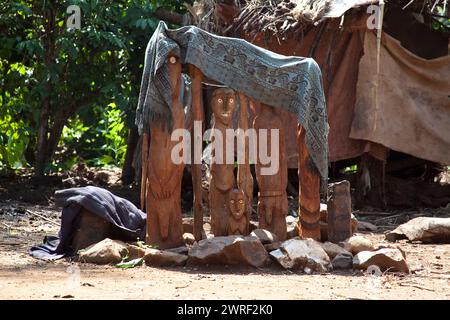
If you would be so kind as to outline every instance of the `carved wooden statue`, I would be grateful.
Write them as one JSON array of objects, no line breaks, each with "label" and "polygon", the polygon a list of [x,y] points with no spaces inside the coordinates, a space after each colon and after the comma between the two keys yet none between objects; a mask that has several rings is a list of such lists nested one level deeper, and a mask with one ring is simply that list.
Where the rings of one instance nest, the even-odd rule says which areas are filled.
[{"label": "carved wooden statue", "polygon": [[[142,152],[148,151],[147,157],[143,163],[146,167],[143,171],[143,180],[144,194],[146,197],[147,219],[147,244],[155,245],[162,249],[175,247],[183,245],[183,239],[182,216],[180,198],[181,200],[181,182],[184,168],[184,164],[174,164],[171,158],[172,149],[178,142],[171,141],[171,132],[167,131],[162,122],[153,122],[150,131],[150,147],[143,145]],[[185,116],[183,107],[179,99],[181,76],[181,64],[176,57],[170,56],[168,65],[171,85],[172,89],[172,104],[171,109],[173,121],[173,130],[185,127]],[[148,138],[144,136],[143,143],[148,143]]]},{"label": "carved wooden statue", "polygon": [[[202,202],[203,192],[201,182],[201,178],[202,174],[201,169],[201,150],[196,149],[197,145],[202,145],[203,136],[203,124],[201,132],[197,132],[194,128],[194,123],[190,125],[192,129],[191,132],[192,136],[191,140],[192,154],[192,163],[191,167],[193,190],[193,200],[194,222],[194,226],[193,230],[195,239],[199,242],[202,238],[203,230],[203,209]],[[188,66],[190,76],[192,83],[192,122],[203,122],[204,120],[204,113],[202,95],[202,83],[203,75],[201,71],[193,65]]]},{"label": "carved wooden statue", "polygon": [[[211,166],[211,176],[209,190],[209,203],[211,219],[211,231],[216,236],[224,236],[228,234],[228,223],[229,217],[228,194],[235,185],[234,168],[234,162],[227,163],[227,154],[226,145],[229,143],[234,143],[234,140],[226,141],[226,129],[232,129],[232,121],[236,106],[236,94],[232,89],[221,88],[213,91],[211,105],[214,117],[212,128],[213,130],[213,140],[217,142],[216,146],[221,146],[222,150],[213,150]],[[219,143],[218,136],[222,136],[222,143]],[[234,154],[228,156],[234,159]],[[218,132],[214,138],[214,131]]]},{"label": "carved wooden statue", "polygon": [[315,169],[309,156],[305,142],[305,138],[306,130],[301,126],[299,125],[297,139],[298,137],[299,155],[298,165],[299,187],[299,214],[300,218],[299,223],[300,236],[303,238],[311,238],[320,241],[321,237],[319,221],[320,219],[320,178],[316,169]]},{"label": "carved wooden statue", "polygon": [[249,223],[246,213],[246,197],[244,191],[240,189],[234,188],[229,193],[229,199],[228,203],[230,212],[228,223],[228,235],[248,235]]},{"label": "carved wooden statue", "polygon": [[[260,106],[258,114],[254,120],[253,126],[259,133],[259,129],[268,129],[267,140],[267,149],[270,153],[271,147],[271,129],[279,129],[279,168],[277,173],[272,175],[262,175],[260,170],[270,165],[265,165],[261,163],[259,152],[258,153],[258,160],[256,163],[256,177],[259,188],[259,195],[257,211],[259,219],[259,227],[270,231],[277,235],[279,240],[285,240],[287,236],[286,216],[288,211],[288,202],[286,190],[287,186],[287,162],[285,150],[285,141],[284,126],[279,115],[279,110],[273,107],[257,102],[253,102],[256,106]],[[258,149],[261,149],[261,137],[258,133]]]},{"label": "carved wooden statue", "polygon": [[[244,192],[245,198],[245,213],[247,224],[245,236],[248,234],[250,217],[252,213],[253,195],[254,182],[253,177],[251,173],[250,164],[249,139],[246,137],[244,141],[240,141],[239,136],[237,141],[238,149],[243,147],[244,149],[245,160],[244,163],[238,163],[238,175],[237,184],[239,188]],[[248,119],[248,101],[247,97],[243,93],[239,93],[240,110],[239,117],[239,128],[245,132],[249,128]]]}]

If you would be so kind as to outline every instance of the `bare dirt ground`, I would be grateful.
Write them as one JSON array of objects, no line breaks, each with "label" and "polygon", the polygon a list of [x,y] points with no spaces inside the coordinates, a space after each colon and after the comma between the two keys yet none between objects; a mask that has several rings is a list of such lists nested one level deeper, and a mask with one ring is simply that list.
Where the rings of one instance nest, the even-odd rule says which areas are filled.
[{"label": "bare dirt ground", "polygon": [[[28,181],[0,177],[0,299],[446,299],[450,299],[450,244],[428,245],[403,241],[398,244],[405,251],[411,271],[410,275],[386,273],[381,276],[373,276],[360,271],[350,271],[308,275],[284,270],[275,263],[264,269],[259,269],[230,266],[155,268],[144,266],[128,269],[120,269],[113,266],[102,266],[74,263],[64,259],[56,262],[45,262],[33,259],[26,253],[30,246],[40,244],[46,235],[56,235],[59,229],[60,210],[53,207],[51,198],[54,189],[68,187],[55,180],[55,183],[33,185]],[[383,242],[384,232],[416,216],[450,216],[450,206],[439,209],[398,210],[387,215],[374,215],[370,211],[356,213],[358,219],[374,223],[379,227],[377,233],[363,233],[376,243]],[[136,203],[138,193],[135,188],[119,188],[108,183],[107,189]]]},{"label": "bare dirt ground", "polygon": [[[57,234],[58,226],[36,215],[37,214],[57,222],[61,212],[48,206],[32,206],[28,204],[2,201],[0,207],[0,299],[62,299],[66,298],[85,299],[450,299],[450,245],[426,245],[401,242],[400,246],[406,253],[408,262],[412,271],[412,275],[387,274],[377,277],[359,271],[335,272],[328,274],[314,274],[310,275],[293,273],[282,269],[276,265],[261,270],[231,266],[215,267],[154,268],[143,266],[132,269],[119,269],[112,266],[101,266],[72,263],[66,260],[47,262],[36,260],[28,256],[27,251],[30,246],[41,242],[46,235]],[[377,243],[383,241],[383,234],[365,234]]]}]

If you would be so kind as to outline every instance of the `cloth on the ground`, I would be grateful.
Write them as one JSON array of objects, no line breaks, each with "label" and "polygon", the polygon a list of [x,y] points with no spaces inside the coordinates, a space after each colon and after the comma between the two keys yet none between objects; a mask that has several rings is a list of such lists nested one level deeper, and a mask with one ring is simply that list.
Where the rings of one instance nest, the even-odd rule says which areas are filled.
[{"label": "cloth on the ground", "polygon": [[313,59],[307,58],[282,56],[261,48],[241,39],[217,36],[193,26],[172,30],[168,29],[165,23],[161,22],[147,45],[139,100],[136,115],[136,121],[140,134],[147,131],[151,122],[159,119],[171,126],[171,94],[167,60],[169,53],[179,57],[182,63],[192,64],[201,70],[206,77],[210,78],[265,104],[286,109],[297,116],[297,121],[306,129],[306,145],[313,162],[324,180],[328,176],[328,122],[320,68]]},{"label": "cloth on the ground", "polygon": [[401,46],[400,42],[383,33],[380,55],[380,69],[379,82],[377,88],[377,50],[376,37],[373,33],[367,32],[365,40],[365,54],[361,61],[357,91],[357,98],[350,136],[354,139],[362,139],[378,143],[393,150],[403,152],[424,159],[450,165],[450,56],[428,60],[418,57]]},{"label": "cloth on the ground", "polygon": [[62,213],[60,230],[58,236],[46,237],[43,244],[32,247],[28,253],[35,258],[46,260],[54,260],[59,259],[67,255],[72,255],[69,246],[69,241],[76,227],[75,223],[82,207],[122,230],[124,235],[132,239],[145,239],[146,227],[146,215],[128,200],[119,197],[104,189],[92,186],[87,187],[73,188],[57,191],[55,193],[55,204],[63,208]]}]

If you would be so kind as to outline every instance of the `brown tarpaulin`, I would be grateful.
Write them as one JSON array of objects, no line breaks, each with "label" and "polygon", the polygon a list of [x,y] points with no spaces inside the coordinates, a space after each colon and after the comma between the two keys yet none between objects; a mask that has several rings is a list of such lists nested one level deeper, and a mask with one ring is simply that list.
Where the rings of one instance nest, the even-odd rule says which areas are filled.
[{"label": "brown tarpaulin", "polygon": [[[365,14],[348,17],[342,31],[339,27],[340,20],[328,20],[323,22],[317,27],[311,29],[304,37],[300,34],[296,34],[295,37],[281,40],[274,36],[268,39],[261,35],[252,42],[279,54],[302,56],[312,56],[320,66],[322,70],[324,89],[327,102],[328,118],[330,129],[328,140],[329,146],[329,161],[337,161],[357,157],[363,153],[369,144],[365,141],[351,139],[349,138],[356,95],[356,86],[358,74],[359,61],[363,53],[364,38],[367,16]],[[289,129],[286,134],[286,148],[289,168],[297,168],[298,160],[298,147],[296,142],[297,126],[296,116],[282,111],[282,120]],[[252,110],[251,115],[252,119],[258,110]]]},{"label": "brown tarpaulin", "polygon": [[416,56],[402,47],[398,41],[386,34],[383,34],[380,56],[380,71],[378,89],[376,89],[377,80],[377,53],[376,36],[371,32],[366,33],[364,49],[365,53],[360,63],[356,102],[350,137],[378,143],[390,149],[406,153],[424,159],[450,165],[450,56],[427,60]]}]

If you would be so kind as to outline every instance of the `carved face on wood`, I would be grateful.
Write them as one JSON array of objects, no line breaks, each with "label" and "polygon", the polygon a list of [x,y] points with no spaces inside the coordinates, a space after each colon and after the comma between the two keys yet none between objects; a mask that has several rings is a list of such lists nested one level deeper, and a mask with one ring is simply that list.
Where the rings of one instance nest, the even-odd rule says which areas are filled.
[{"label": "carved face on wood", "polygon": [[215,90],[212,95],[212,99],[211,104],[215,119],[216,122],[219,122],[227,126],[231,123],[236,107],[236,93],[231,89],[224,88],[220,88]]},{"label": "carved face on wood", "polygon": [[232,217],[237,220],[242,219],[240,218],[244,215],[245,209],[245,195],[243,190],[238,189],[234,189],[230,191],[229,196],[229,206]]}]

